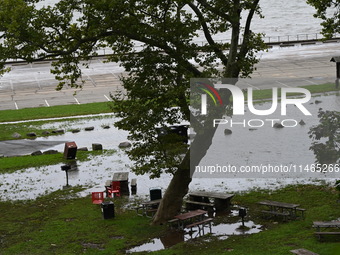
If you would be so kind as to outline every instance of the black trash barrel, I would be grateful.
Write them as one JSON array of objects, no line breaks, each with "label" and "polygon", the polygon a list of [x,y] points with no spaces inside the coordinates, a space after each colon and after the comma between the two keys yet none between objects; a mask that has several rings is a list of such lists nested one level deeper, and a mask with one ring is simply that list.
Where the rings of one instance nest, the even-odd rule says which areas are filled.
[{"label": "black trash barrel", "polygon": [[76,157],[77,150],[77,146],[75,142],[67,142],[65,143],[64,152],[64,158],[67,159],[75,159]]},{"label": "black trash barrel", "polygon": [[104,219],[108,219],[116,217],[115,216],[114,205],[115,204],[111,201],[107,202],[102,202],[101,204],[101,208],[103,216]]},{"label": "black trash barrel", "polygon": [[153,188],[155,189],[150,189],[150,199],[151,201],[159,199],[162,199],[162,192],[160,188]]},{"label": "black trash barrel", "polygon": [[240,208],[239,211],[239,216],[241,217],[245,217],[247,214],[247,210],[244,208]]}]

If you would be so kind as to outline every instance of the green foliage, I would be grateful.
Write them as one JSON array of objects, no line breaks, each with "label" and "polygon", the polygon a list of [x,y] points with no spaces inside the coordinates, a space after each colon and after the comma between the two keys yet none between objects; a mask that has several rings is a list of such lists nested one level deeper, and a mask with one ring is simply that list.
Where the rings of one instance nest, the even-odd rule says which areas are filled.
[{"label": "green foliage", "polygon": [[324,111],[320,108],[318,116],[320,118],[319,125],[311,127],[309,132],[309,136],[313,141],[313,142],[310,148],[315,154],[317,163],[324,164],[328,164],[339,163],[340,157],[340,112],[334,111]]},{"label": "green foliage", "polygon": [[[137,54],[121,55],[115,56],[129,73],[128,77],[122,79],[124,86],[124,95],[113,95],[115,105],[112,108],[122,120],[117,122],[115,126],[130,131],[129,139],[134,142],[132,149],[128,153],[131,159],[135,161],[134,171],[140,174],[150,172],[152,177],[159,177],[161,173],[166,172],[174,173],[182,163],[183,155],[186,150],[186,145],[180,142],[176,142],[177,138],[173,135],[172,142],[162,143],[158,138],[157,129],[189,122],[193,116],[190,112],[188,103],[190,82],[190,78],[213,77],[231,77],[248,76],[257,60],[254,53],[264,48],[261,36],[253,34],[250,30],[250,24],[254,13],[259,13],[258,1],[217,1],[213,2],[199,1],[195,2],[187,1],[181,1],[149,2],[139,1],[138,10],[134,10],[134,23],[139,25],[131,29],[136,39],[144,43],[144,47]],[[218,43],[213,39],[214,35],[226,32],[230,30],[232,39],[230,43]],[[241,11],[249,12],[247,25],[243,31],[243,41],[239,46],[242,30],[239,23]],[[198,44],[194,43],[194,39],[201,29],[204,33],[203,43]],[[224,70],[216,68],[222,65]],[[150,21],[144,24],[144,20]],[[208,135],[206,139],[211,139]]]},{"label": "green foliage", "polygon": [[313,6],[316,10],[316,12],[314,16],[323,20],[321,24],[323,27],[322,33],[324,34],[326,38],[332,38],[335,33],[340,33],[340,1],[338,0],[333,1],[329,0],[307,0],[307,3]]},{"label": "green foliage", "polygon": [[340,199],[340,180],[337,180],[335,183],[335,187],[338,192],[338,195]]}]

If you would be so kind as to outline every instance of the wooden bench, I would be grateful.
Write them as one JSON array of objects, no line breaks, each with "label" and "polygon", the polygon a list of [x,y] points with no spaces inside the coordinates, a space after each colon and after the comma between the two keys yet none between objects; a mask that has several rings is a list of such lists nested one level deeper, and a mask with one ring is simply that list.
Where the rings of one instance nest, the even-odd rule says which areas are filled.
[{"label": "wooden bench", "polygon": [[298,249],[294,250],[290,250],[291,253],[298,255],[320,255],[318,254],[313,252],[305,249]]},{"label": "wooden bench", "polygon": [[307,210],[303,208],[296,208],[296,212],[297,211],[301,212],[302,217],[304,218],[304,212]]},{"label": "wooden bench", "polygon": [[290,215],[289,212],[282,212],[270,211],[262,210],[261,212],[264,214],[270,214],[276,216],[283,216],[283,217],[285,221],[286,217]]},{"label": "wooden bench", "polygon": [[169,224],[170,228],[174,228],[173,227],[176,222],[178,226],[179,219],[175,218],[174,219],[168,220],[168,226]]},{"label": "wooden bench", "polygon": [[[145,210],[145,216],[148,217],[152,218],[154,216],[158,209],[156,208],[152,209],[149,209]],[[148,214],[149,212],[150,214],[151,215]]]},{"label": "wooden bench", "polygon": [[192,232],[192,228],[197,226],[199,230],[199,234],[200,233],[202,229],[204,235],[204,226],[208,224],[210,229],[210,233],[211,231],[211,223],[213,219],[214,218],[208,218],[201,221],[197,222],[195,222],[193,223],[185,226],[185,228],[189,229],[189,227]]},{"label": "wooden bench", "polygon": [[[151,218],[153,217],[157,210],[158,209],[149,209],[145,210],[143,207],[136,207],[136,209],[137,215],[141,216],[145,216]],[[142,212],[139,211],[142,210]]]},{"label": "wooden bench", "polygon": [[[226,210],[230,207],[231,201],[231,200],[234,196],[234,194],[230,194],[223,192],[212,192],[198,191],[194,191],[196,192],[192,192],[188,193],[189,201],[201,202],[206,204],[200,206],[205,206],[212,209],[214,208],[217,211],[222,211]],[[214,200],[212,204],[210,200]]]},{"label": "wooden bench", "polygon": [[141,212],[139,211],[145,209],[143,207],[139,205],[140,206],[135,207],[136,211],[137,214],[141,216],[143,216],[144,211]]},{"label": "wooden bench", "polygon": [[196,201],[187,200],[185,201],[186,205],[189,204],[198,205],[203,208],[200,209],[203,209],[204,207],[208,207],[208,209],[212,211],[214,207],[214,204],[212,203],[208,203]]},{"label": "wooden bench", "polygon": [[[141,216],[151,217],[152,218],[157,211],[158,210],[158,206],[160,202],[160,200],[155,200],[151,201],[145,202],[137,206],[136,209],[137,214]],[[140,210],[142,211],[140,214]],[[150,212],[150,216],[149,214]]]},{"label": "wooden bench", "polygon": [[325,232],[322,231],[318,232],[313,233],[319,237],[320,240],[321,238],[321,236],[324,235],[340,235],[340,232]]}]

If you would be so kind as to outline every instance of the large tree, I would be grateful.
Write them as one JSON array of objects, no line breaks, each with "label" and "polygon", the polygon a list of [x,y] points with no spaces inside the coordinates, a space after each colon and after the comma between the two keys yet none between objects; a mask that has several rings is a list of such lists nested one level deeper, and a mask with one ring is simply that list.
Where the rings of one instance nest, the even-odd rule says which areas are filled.
[{"label": "large tree", "polygon": [[[81,65],[97,54],[95,50],[99,47],[109,47],[114,51],[109,60],[119,62],[130,75],[121,78],[124,89],[120,95],[111,95],[114,99],[113,109],[121,119],[115,126],[129,131],[133,147],[128,153],[130,157],[135,163],[133,169],[138,174],[149,174],[151,178],[161,177],[162,173],[172,173],[173,177],[167,189],[153,223],[160,223],[173,216],[179,211],[191,180],[190,172],[190,148],[199,147],[202,153],[191,164],[197,164],[211,144],[215,128],[202,129],[203,123],[196,120],[188,106],[190,78],[223,77],[230,78],[247,77],[252,73],[256,60],[255,53],[265,47],[260,34],[254,34],[251,30],[251,22],[255,14],[260,15],[259,0],[195,0],[160,1],[146,0],[141,1],[113,0],[61,0],[54,6],[36,8],[35,4],[40,0],[0,0],[0,28],[1,36],[0,53],[1,69],[5,68],[5,60],[13,58],[24,59],[30,61],[54,58],[52,71],[60,81],[59,90],[66,84],[75,88],[82,85],[76,81],[81,80]],[[188,148],[181,137],[174,135],[168,127],[190,120],[196,130],[197,136]],[[223,107],[218,112],[220,117],[224,112],[223,108],[230,102],[223,100]],[[229,98],[229,91],[221,91],[225,98]],[[165,136],[159,133],[163,127]]]},{"label": "large tree", "polygon": [[340,0],[307,0],[307,4],[308,3],[316,9],[316,12],[314,16],[323,20],[321,24],[323,27],[322,34],[327,38],[331,38],[333,37],[335,33],[340,33]]}]

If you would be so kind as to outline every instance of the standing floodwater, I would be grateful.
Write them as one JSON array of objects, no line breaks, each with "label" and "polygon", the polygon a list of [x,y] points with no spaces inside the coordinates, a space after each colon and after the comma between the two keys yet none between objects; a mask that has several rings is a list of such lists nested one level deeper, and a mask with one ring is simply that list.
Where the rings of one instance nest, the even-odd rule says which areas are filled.
[{"label": "standing floodwater", "polygon": [[[277,129],[269,127],[265,129],[249,130],[248,128],[235,131],[229,136],[221,135],[213,145],[212,150],[217,157],[222,157],[234,164],[241,164],[245,165],[280,162],[299,162],[303,160],[313,163],[316,159],[309,149],[312,142],[308,136],[309,127],[318,123],[317,117],[312,120],[305,119],[306,125],[300,126],[293,131],[287,128]],[[77,122],[72,121],[71,127],[95,126],[94,131],[82,131],[76,135],[66,131],[66,134],[42,139],[60,141],[71,140],[76,142],[79,147],[90,146],[92,142],[97,141],[103,142],[104,149],[113,149],[117,152],[94,157],[86,162],[76,162],[78,171],[69,171],[69,184],[73,186],[80,185],[90,188],[81,194],[88,195],[91,190],[100,190],[104,188],[105,181],[111,179],[115,172],[121,172],[130,171],[130,165],[134,164],[128,158],[123,150],[118,148],[118,144],[127,139],[127,133],[113,128],[104,129],[100,126],[104,123],[112,125],[113,119],[104,119],[100,121],[80,120],[78,126]],[[24,169],[8,174],[1,174],[0,196],[2,200],[33,199],[41,195],[61,189],[66,184],[65,174],[61,169],[61,164],[50,166]],[[268,179],[238,178],[231,179],[227,176],[198,178],[194,177],[189,190],[224,191],[235,192],[257,187],[274,188],[288,183],[297,182],[316,181],[312,178],[296,178],[278,179],[272,178]],[[171,180],[171,175],[163,175],[158,179],[150,180],[148,175],[137,176],[130,172],[129,179],[137,178],[138,189],[137,194],[143,196],[149,194],[149,188],[160,187],[164,190]],[[333,110],[340,109],[340,95],[332,95],[313,98],[313,103],[308,106],[314,115],[320,107],[326,110]],[[226,154],[219,155],[219,146],[231,148]],[[55,127],[68,125],[67,122],[49,123]],[[64,148],[62,144],[53,148],[62,152]],[[321,101],[315,105],[315,100]],[[269,107],[264,103],[262,107]],[[8,192],[13,190],[17,192]]]}]

